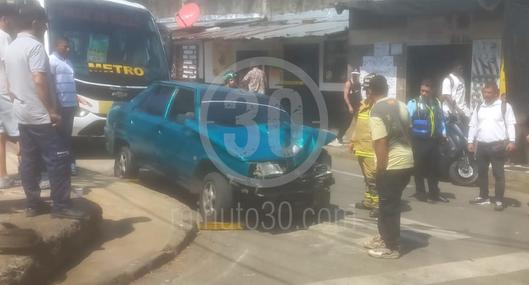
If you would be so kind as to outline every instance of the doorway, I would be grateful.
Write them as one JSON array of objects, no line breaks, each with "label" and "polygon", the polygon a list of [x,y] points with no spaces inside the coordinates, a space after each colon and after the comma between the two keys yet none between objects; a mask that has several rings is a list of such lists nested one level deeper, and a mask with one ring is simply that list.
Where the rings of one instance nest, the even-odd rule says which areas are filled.
[{"label": "doorway", "polygon": [[[284,45],[284,59],[289,62],[295,65],[301,69],[308,74],[311,79],[319,86],[319,45],[315,44],[295,44],[293,45]],[[284,81],[295,84],[296,81],[300,81],[300,79],[293,75],[286,72],[284,76]]]},{"label": "doorway", "polygon": [[472,44],[466,45],[447,45],[425,46],[410,46],[407,50],[407,100],[417,97],[419,94],[420,84],[423,79],[430,79],[433,83],[433,89],[436,94],[440,95],[441,91],[442,80],[447,76],[455,63],[461,63],[465,69],[463,77],[466,85],[466,97],[468,102],[470,95],[470,91],[472,59]]}]

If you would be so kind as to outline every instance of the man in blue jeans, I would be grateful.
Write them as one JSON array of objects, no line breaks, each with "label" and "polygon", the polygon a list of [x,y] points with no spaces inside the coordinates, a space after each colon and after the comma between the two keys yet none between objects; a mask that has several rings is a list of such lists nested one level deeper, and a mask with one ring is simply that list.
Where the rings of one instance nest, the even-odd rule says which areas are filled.
[{"label": "man in blue jeans", "polygon": [[70,165],[70,154],[69,149],[59,135],[58,127],[61,123],[61,117],[57,107],[56,98],[50,90],[53,86],[49,83],[50,77],[49,62],[42,41],[44,34],[47,29],[47,16],[44,9],[38,6],[29,6],[21,9],[17,19],[21,31],[7,49],[5,60],[8,81],[10,90],[14,97],[14,111],[19,124],[21,156],[21,173],[22,183],[27,199],[26,215],[30,217],[43,214],[46,209],[46,204],[41,200],[39,183],[41,170],[41,162],[44,161],[49,177],[51,189],[51,198],[53,202],[52,216],[58,218],[66,218],[81,219],[85,217],[84,213],[72,207],[70,197],[71,188]]}]

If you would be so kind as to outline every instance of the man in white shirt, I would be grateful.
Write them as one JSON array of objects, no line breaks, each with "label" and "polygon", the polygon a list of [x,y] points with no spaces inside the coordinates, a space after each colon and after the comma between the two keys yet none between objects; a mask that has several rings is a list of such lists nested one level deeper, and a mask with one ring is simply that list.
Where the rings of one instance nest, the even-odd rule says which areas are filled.
[{"label": "man in white shirt", "polygon": [[484,205],[492,204],[489,197],[489,184],[488,177],[489,165],[492,164],[493,173],[495,180],[495,210],[500,211],[504,209],[505,176],[504,166],[507,154],[515,150],[515,141],[516,135],[515,130],[516,120],[511,105],[503,101],[499,97],[499,91],[496,82],[491,81],[485,84],[482,92],[484,103],[477,106],[472,115],[469,126],[468,145],[468,151],[476,154],[478,164],[480,195],[474,199],[470,201],[471,204]]},{"label": "man in white shirt", "polygon": [[443,106],[443,110],[445,113],[445,115],[451,114],[455,114],[459,113],[464,114],[468,118],[471,114],[470,110],[466,101],[466,89],[465,82],[462,75],[464,70],[463,66],[457,63],[449,75],[444,79],[442,84]]},{"label": "man in white shirt", "polygon": [[18,139],[19,136],[18,125],[13,113],[13,106],[12,99],[8,91],[5,63],[4,62],[6,49],[12,40],[10,34],[13,30],[13,23],[17,11],[13,6],[3,3],[0,6],[0,189],[4,189],[15,186],[15,180],[9,177],[7,173],[6,158],[6,142],[8,137],[14,140]]}]

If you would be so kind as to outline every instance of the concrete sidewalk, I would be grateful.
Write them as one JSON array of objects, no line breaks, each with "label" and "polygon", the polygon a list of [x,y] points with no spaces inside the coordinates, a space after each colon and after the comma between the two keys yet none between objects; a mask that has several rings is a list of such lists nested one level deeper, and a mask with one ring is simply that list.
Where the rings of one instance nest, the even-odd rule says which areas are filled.
[{"label": "concrete sidewalk", "polygon": [[[194,237],[197,231],[195,212],[175,199],[142,186],[132,181],[123,181],[107,175],[112,172],[112,167],[108,161],[102,164],[92,163],[94,169],[84,169],[81,161],[79,175],[73,179],[73,187],[84,191],[73,191],[74,196],[79,195],[91,202],[97,204],[102,210],[102,218],[98,238],[93,246],[82,252],[79,259],[68,267],[64,269],[64,273],[55,278],[54,284],[127,284],[140,276],[170,260],[184,248]],[[13,168],[16,162],[16,158],[12,153],[9,157],[10,173],[14,173]]]}]

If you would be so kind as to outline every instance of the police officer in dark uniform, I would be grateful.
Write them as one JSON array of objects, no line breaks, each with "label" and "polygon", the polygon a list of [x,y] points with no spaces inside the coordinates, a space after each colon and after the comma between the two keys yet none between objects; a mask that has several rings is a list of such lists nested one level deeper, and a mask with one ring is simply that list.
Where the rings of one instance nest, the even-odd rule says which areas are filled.
[{"label": "police officer in dark uniform", "polygon": [[[428,198],[433,201],[449,202],[448,200],[440,195],[438,172],[438,163],[440,152],[440,145],[446,136],[445,122],[440,101],[432,94],[432,84],[430,80],[424,80],[421,84],[419,97],[415,99],[410,100],[408,104],[408,109],[411,119],[412,127],[411,132],[412,136],[415,167],[416,198],[421,201],[427,201]],[[424,179],[427,179],[429,192],[427,196],[426,194]]]}]

